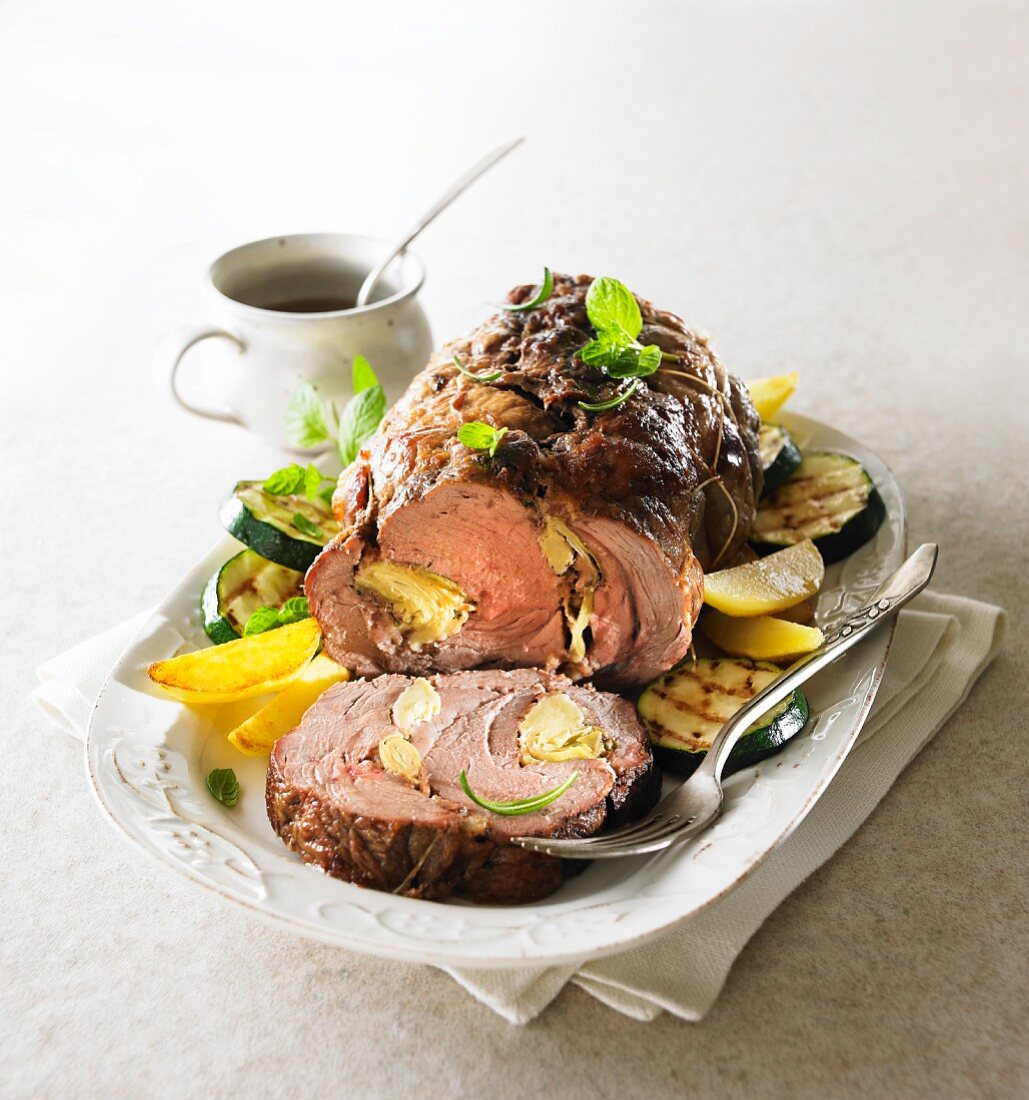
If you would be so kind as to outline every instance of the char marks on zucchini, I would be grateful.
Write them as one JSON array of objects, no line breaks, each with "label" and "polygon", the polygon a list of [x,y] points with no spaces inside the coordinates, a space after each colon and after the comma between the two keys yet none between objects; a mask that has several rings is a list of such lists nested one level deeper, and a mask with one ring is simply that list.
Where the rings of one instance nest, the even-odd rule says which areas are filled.
[{"label": "char marks on zucchini", "polygon": [[[638,700],[638,711],[647,726],[656,762],[665,769],[683,775],[690,775],[703,759],[720,729],[745,703],[780,675],[780,669],[774,664],[740,658],[700,658],[666,674],[647,687]],[[797,690],[751,725],[731,751],[723,774],[727,775],[756,763],[776,753],[805,726],[809,716],[808,702],[803,692]]]},{"label": "char marks on zucchini", "polygon": [[885,519],[885,505],[871,478],[857,460],[837,452],[818,452],[807,455],[790,478],[759,505],[750,542],[759,553],[766,554],[807,539],[814,541],[827,565],[839,561],[872,539]]},{"label": "char marks on zucchini", "polygon": [[203,590],[201,601],[201,611],[205,632],[214,643],[221,644],[242,636],[250,616],[261,607],[281,608],[287,600],[302,594],[303,573],[269,562],[250,548],[233,556],[214,573]]},{"label": "char marks on zucchini", "polygon": [[319,502],[312,502],[302,495],[274,495],[267,492],[260,481],[240,481],[221,506],[219,517],[226,530],[262,557],[286,568],[302,572],[308,568],[321,550],[340,530],[338,522]]}]

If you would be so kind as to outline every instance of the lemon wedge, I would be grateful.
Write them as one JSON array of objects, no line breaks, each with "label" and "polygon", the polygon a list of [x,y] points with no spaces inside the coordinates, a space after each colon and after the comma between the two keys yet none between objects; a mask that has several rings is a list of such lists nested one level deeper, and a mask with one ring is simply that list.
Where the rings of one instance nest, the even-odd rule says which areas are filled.
[{"label": "lemon wedge", "polygon": [[752,401],[762,421],[767,423],[785,403],[795,390],[799,379],[797,371],[789,374],[752,380],[746,383]]},{"label": "lemon wedge", "polygon": [[707,574],[704,579],[704,603],[725,614],[736,617],[750,617],[775,614],[796,606],[817,593],[824,579],[824,562],[814,543],[809,539],[749,563]]},{"label": "lemon wedge", "polygon": [[735,618],[710,609],[701,618],[701,626],[705,635],[729,656],[747,657],[754,660],[765,660],[782,663],[817,649],[825,639],[819,629],[768,616],[752,618]]}]

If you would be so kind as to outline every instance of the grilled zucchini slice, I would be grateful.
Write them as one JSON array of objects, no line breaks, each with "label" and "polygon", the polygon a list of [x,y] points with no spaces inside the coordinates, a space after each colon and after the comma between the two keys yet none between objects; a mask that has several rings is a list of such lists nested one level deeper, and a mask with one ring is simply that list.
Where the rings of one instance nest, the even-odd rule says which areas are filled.
[{"label": "grilled zucchini slice", "polygon": [[760,554],[767,554],[810,538],[818,548],[826,564],[839,561],[869,541],[881,526],[886,514],[885,505],[871,478],[857,460],[837,452],[820,452],[806,455],[792,476],[759,505],[752,532],[751,543]]},{"label": "grilled zucchini slice", "polygon": [[802,462],[802,455],[787,430],[780,425],[768,424],[759,429],[758,445],[764,473],[762,497],[766,497],[781,486],[795,472]]},{"label": "grilled zucchini slice", "polygon": [[[768,662],[729,658],[713,659],[703,658],[667,673],[650,684],[641,695],[637,705],[638,711],[648,730],[655,761],[664,769],[682,775],[690,775],[703,759],[720,729],[749,699],[779,676],[781,669]],[[727,775],[763,760],[777,752],[803,729],[809,718],[807,697],[798,689],[751,725],[732,749],[723,773]]]},{"label": "grilled zucchini slice", "polygon": [[273,495],[265,491],[261,481],[240,481],[222,505],[219,514],[220,521],[230,533],[262,557],[286,568],[302,572],[308,568],[320,551],[340,530],[338,523],[320,502],[312,502],[302,495]]},{"label": "grilled zucchini slice", "polygon": [[213,574],[201,594],[201,612],[205,631],[214,644],[221,644],[242,636],[247,622],[254,611],[262,607],[281,608],[288,599],[302,594],[303,574],[268,561],[252,550],[246,549],[232,557]]}]

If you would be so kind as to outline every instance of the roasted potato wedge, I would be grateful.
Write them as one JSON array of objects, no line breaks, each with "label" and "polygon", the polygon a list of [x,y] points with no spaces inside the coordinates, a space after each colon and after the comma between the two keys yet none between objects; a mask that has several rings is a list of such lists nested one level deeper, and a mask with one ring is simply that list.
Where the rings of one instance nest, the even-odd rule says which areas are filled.
[{"label": "roasted potato wedge", "polygon": [[277,739],[296,727],[306,711],[331,685],[349,679],[349,672],[324,654],[319,654],[272,700],[227,735],[229,741],[243,754],[255,756],[268,756]]},{"label": "roasted potato wedge", "polygon": [[146,670],[150,679],[166,694],[185,703],[198,704],[222,703],[251,697],[273,691],[288,684],[311,662],[319,647],[321,635],[317,622],[312,618],[258,634],[154,663]]}]

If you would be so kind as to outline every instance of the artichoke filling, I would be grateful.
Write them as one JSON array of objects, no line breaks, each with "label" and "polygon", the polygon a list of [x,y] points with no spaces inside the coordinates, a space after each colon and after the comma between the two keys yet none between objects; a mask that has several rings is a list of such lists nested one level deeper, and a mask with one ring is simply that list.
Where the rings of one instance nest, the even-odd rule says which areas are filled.
[{"label": "artichoke filling", "polygon": [[562,692],[543,697],[531,707],[519,725],[520,764],[525,765],[537,761],[559,762],[577,759],[595,759],[611,749],[611,745],[601,729],[588,723],[584,713],[573,700]]},{"label": "artichoke filling", "polygon": [[441,641],[459,632],[475,607],[461,588],[451,580],[422,567],[379,560],[360,566],[355,577],[355,587],[359,594],[376,596],[388,605],[393,619],[410,648],[417,652],[425,645]]},{"label": "artichoke filling", "polygon": [[426,678],[417,678],[399,695],[392,708],[392,719],[394,724],[405,736],[409,736],[414,726],[439,715],[441,708],[441,697]]},{"label": "artichoke filling", "polygon": [[415,783],[419,783],[422,767],[422,758],[417,748],[401,734],[394,734],[381,739],[378,745],[379,760],[386,771]]},{"label": "artichoke filling", "polygon": [[595,591],[603,579],[597,560],[579,536],[563,521],[553,516],[547,516],[539,541],[542,553],[557,575],[562,576],[574,568],[579,577],[563,600],[565,618],[569,634],[568,655],[570,660],[577,662],[584,659],[586,650],[585,633],[592,615]]}]

